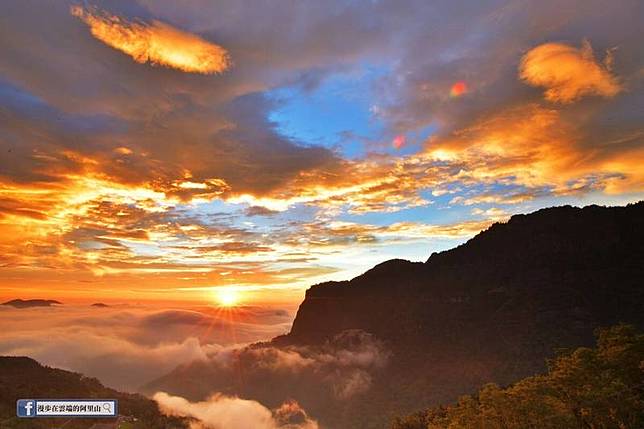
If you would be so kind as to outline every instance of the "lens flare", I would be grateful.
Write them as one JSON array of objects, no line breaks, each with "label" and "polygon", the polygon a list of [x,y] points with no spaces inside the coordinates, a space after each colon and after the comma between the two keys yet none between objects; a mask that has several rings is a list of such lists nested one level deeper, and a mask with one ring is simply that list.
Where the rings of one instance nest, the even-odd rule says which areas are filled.
[{"label": "lens flare", "polygon": [[463,95],[468,92],[467,91],[467,87],[466,83],[462,81],[458,81],[453,84],[450,90],[450,96],[454,98],[454,97],[458,97]]},{"label": "lens flare", "polygon": [[393,139],[392,144],[395,149],[400,149],[404,146],[406,142],[406,138],[405,135],[398,135]]},{"label": "lens flare", "polygon": [[116,16],[94,10],[88,11],[79,6],[75,6],[70,9],[72,15],[77,17],[88,25],[93,36],[108,45],[129,55],[138,63],[148,63],[176,69],[185,72],[207,74],[220,73],[228,69],[231,64],[228,52],[220,46],[207,41],[193,34],[185,32],[158,21],[147,23],[141,21],[131,22]]}]

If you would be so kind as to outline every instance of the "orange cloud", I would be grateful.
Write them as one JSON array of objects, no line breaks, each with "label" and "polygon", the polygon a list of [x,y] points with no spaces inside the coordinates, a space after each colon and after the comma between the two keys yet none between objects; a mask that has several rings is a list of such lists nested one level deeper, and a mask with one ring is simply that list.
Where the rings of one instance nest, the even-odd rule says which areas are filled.
[{"label": "orange cloud", "polygon": [[[563,195],[599,190],[611,193],[637,192],[644,189],[644,175],[641,168],[641,162],[644,151],[640,148],[619,148],[619,141],[613,146],[608,145],[593,147],[586,144],[587,135],[584,131],[585,124],[580,124],[562,115],[559,110],[545,108],[534,103],[497,112],[455,133],[451,137],[434,141],[427,147],[427,154],[442,160],[444,152],[451,153],[449,162],[461,166],[458,176],[452,179],[464,184],[489,183],[514,184],[526,187],[542,195],[540,188],[549,188],[548,194]],[[532,199],[531,195],[523,193],[509,199],[486,196],[486,201],[478,201],[483,196],[460,200],[473,203],[506,201],[511,204]],[[642,137],[638,134],[631,136],[626,134],[622,137],[628,142]]]},{"label": "orange cloud", "polygon": [[139,63],[148,63],[172,68],[186,72],[206,74],[220,73],[228,69],[232,65],[227,51],[220,46],[205,40],[193,34],[185,32],[158,21],[154,21],[150,24],[138,21],[132,22],[107,13],[101,13],[97,11],[89,11],[79,6],[73,6],[70,13],[77,17],[87,24],[90,28],[92,35],[106,44],[127,54]]},{"label": "orange cloud", "polygon": [[[114,183],[104,178],[70,176],[55,185],[24,185],[0,183],[0,265],[3,269],[3,291],[28,284],[34,293],[56,294],[57,281],[61,278],[67,279],[59,294],[66,296],[84,294],[88,287],[80,282],[90,282],[101,286],[101,296],[109,298],[114,292],[113,287],[120,284],[138,297],[152,298],[164,290],[169,299],[195,299],[200,297],[176,292],[176,287],[183,284],[210,285],[234,284],[243,285],[271,284],[304,286],[309,278],[333,272],[333,269],[285,256],[291,249],[274,242],[270,237],[247,228],[215,223],[203,223],[174,211],[183,202],[175,194],[176,188],[200,191],[185,198],[193,202],[218,198],[218,194],[204,194],[210,186],[222,185],[215,179],[199,182],[178,181],[155,190],[150,186],[139,186]],[[151,275],[155,277],[154,287],[142,286],[137,292],[131,288],[133,278],[139,285],[140,279]],[[52,270],[57,273],[56,278],[51,276]]]},{"label": "orange cloud", "polygon": [[548,101],[563,103],[569,103],[587,95],[595,95],[605,97],[612,97],[622,90],[619,82],[610,72],[611,57],[608,53],[603,65],[599,64],[594,57],[592,47],[588,41],[584,41],[580,49],[561,43],[546,43],[531,49],[521,60],[519,71],[520,78],[530,85],[546,88],[545,97]]}]

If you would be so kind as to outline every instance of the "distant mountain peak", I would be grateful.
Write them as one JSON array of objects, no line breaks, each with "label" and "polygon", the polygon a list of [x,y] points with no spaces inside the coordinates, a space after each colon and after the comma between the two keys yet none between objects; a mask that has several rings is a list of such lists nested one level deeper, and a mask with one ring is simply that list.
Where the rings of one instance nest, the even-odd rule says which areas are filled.
[{"label": "distant mountain peak", "polygon": [[101,302],[99,302],[91,304],[91,307],[105,308],[110,307],[110,306],[106,304]]},{"label": "distant mountain peak", "polygon": [[1,304],[0,305],[11,306],[17,308],[45,307],[49,307],[55,305],[62,305],[62,303],[56,300],[36,299],[30,299],[26,300],[20,299],[12,299],[14,300],[7,301]]}]

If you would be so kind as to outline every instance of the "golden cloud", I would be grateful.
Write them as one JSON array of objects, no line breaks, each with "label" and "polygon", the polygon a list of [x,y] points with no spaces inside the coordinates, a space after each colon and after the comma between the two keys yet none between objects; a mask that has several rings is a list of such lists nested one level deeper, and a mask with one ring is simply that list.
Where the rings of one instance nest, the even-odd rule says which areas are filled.
[{"label": "golden cloud", "polygon": [[[109,296],[114,285],[131,285],[132,280],[155,276],[154,287],[171,291],[181,284],[211,285],[276,285],[302,287],[311,283],[312,279],[330,275],[338,271],[333,266],[339,252],[367,252],[366,246],[380,246],[386,243],[409,243],[432,238],[462,238],[476,233],[487,226],[490,222],[475,222],[458,225],[429,225],[402,222],[387,226],[340,222],[292,223],[275,229],[272,235],[253,229],[252,225],[204,222],[176,208],[185,202],[174,194],[174,188],[203,191],[213,180],[202,182],[184,180],[158,188],[115,183],[107,179],[89,176],[67,176],[65,181],[49,186],[0,183],[0,264],[14,279],[4,286],[32,283],[35,289],[43,287],[51,281],[52,270],[69,282],[90,282],[106,286],[105,294]],[[371,207],[384,207],[397,189],[408,188],[396,204],[413,203],[411,170],[403,177],[390,176],[383,182],[374,181],[357,188],[343,181],[330,193],[322,192],[313,200],[302,199],[305,204],[314,203],[327,212],[366,190],[363,201]],[[87,288],[82,283],[64,292],[76,294]],[[138,295],[152,296],[156,293],[143,286]],[[192,200],[200,200],[204,196],[195,193]],[[306,257],[293,257],[304,250]],[[373,176],[383,172],[374,170],[368,173]]]},{"label": "golden cloud", "polygon": [[70,13],[77,17],[87,24],[90,28],[92,35],[106,44],[129,55],[137,62],[163,66],[191,73],[211,74],[224,72],[232,65],[228,52],[222,47],[195,35],[175,28],[167,24],[155,20],[148,24],[140,21],[132,22],[107,13],[86,10],[79,6],[73,6]]},{"label": "golden cloud", "polygon": [[[178,181],[170,186],[161,184],[159,190],[144,186],[121,184],[89,175],[85,176],[67,176],[65,180],[52,185],[20,185],[0,182],[0,263],[5,275],[13,280],[5,282],[4,288],[28,283],[37,289],[50,282],[52,270],[72,284],[75,280],[106,285],[105,295],[110,295],[112,285],[143,276],[154,275],[156,287],[175,287],[187,281],[198,284],[281,284],[304,283],[307,278],[328,273],[330,268],[322,266],[309,266],[308,261],[299,261],[283,255],[288,249],[273,249],[273,240],[269,237],[246,228],[223,224],[202,223],[174,210],[183,201],[175,195],[175,188],[206,192],[211,185],[222,185],[214,179],[203,182]],[[80,293],[86,286],[71,286],[65,293]],[[202,193],[192,195],[192,202],[205,198]],[[139,295],[150,296],[154,292],[139,291]],[[304,264],[309,268],[293,269]]]},{"label": "golden cloud", "polygon": [[[495,183],[519,185],[530,189],[531,193],[520,193],[510,198],[487,195],[457,201],[468,205],[483,202],[496,202],[517,203],[531,199],[535,195],[544,193],[544,188],[554,195],[565,195],[600,190],[610,193],[639,192],[644,188],[644,183],[641,162],[644,151],[638,147],[620,150],[612,146],[590,147],[584,143],[587,136],[583,129],[583,124],[578,124],[562,115],[558,110],[545,108],[536,104],[528,104],[494,113],[472,125],[453,134],[450,138],[435,141],[427,148],[428,154],[449,152],[452,156],[451,162],[462,166],[458,176],[453,179],[462,184],[490,184]],[[628,141],[635,141],[642,136],[637,134],[632,136],[622,136]]]},{"label": "golden cloud", "polygon": [[580,49],[561,43],[546,43],[532,49],[522,58],[519,69],[519,77],[530,85],[546,88],[545,97],[548,101],[563,103],[570,103],[586,95],[596,95],[606,97],[612,97],[622,90],[619,82],[611,73],[609,68],[612,61],[611,53],[607,53],[604,65],[598,63],[595,58],[589,41],[584,41]]}]

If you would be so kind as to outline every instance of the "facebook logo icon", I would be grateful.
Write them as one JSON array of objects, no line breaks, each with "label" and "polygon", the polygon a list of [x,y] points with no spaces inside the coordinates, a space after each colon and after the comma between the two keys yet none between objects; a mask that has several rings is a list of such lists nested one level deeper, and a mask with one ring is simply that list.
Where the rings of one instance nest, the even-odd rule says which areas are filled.
[{"label": "facebook logo icon", "polygon": [[17,401],[17,417],[35,417],[36,411],[36,401],[27,399],[21,399]]}]

